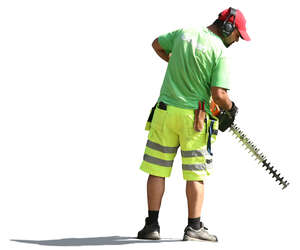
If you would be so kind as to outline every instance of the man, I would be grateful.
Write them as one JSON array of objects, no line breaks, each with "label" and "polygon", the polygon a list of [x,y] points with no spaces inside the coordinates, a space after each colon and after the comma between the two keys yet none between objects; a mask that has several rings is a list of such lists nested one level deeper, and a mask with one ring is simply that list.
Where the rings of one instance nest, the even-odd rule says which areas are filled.
[{"label": "man", "polygon": [[[188,205],[188,224],[184,231],[183,240],[198,240],[217,241],[217,237],[209,233],[200,219],[204,193],[204,180],[206,176],[210,175],[212,158],[211,144],[215,141],[220,119],[220,130],[224,131],[231,125],[238,109],[228,96],[229,82],[227,60],[223,49],[238,41],[240,37],[245,40],[251,40],[246,31],[246,21],[240,10],[229,8],[220,13],[218,18],[212,25],[198,30],[182,29],[163,35],[154,40],[153,47],[156,53],[164,60],[168,62],[168,66],[157,104],[152,113],[153,117],[141,169],[149,174],[147,185],[148,215],[144,228],[138,234],[138,239],[151,239],[155,240],[160,238],[160,229],[158,221],[158,215],[165,187],[165,177],[170,177],[173,161],[179,146],[181,146],[183,177],[186,181],[186,193]],[[210,108],[211,97],[216,104],[224,111],[224,116],[218,118],[212,115]]]}]

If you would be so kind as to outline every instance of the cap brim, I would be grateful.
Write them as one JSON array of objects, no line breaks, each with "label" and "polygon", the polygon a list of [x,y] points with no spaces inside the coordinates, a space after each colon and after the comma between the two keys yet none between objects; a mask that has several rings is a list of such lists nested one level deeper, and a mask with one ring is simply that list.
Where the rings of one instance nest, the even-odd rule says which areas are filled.
[{"label": "cap brim", "polygon": [[246,31],[242,31],[241,29],[241,31],[239,30],[240,33],[243,40],[250,41],[251,40],[249,36]]}]

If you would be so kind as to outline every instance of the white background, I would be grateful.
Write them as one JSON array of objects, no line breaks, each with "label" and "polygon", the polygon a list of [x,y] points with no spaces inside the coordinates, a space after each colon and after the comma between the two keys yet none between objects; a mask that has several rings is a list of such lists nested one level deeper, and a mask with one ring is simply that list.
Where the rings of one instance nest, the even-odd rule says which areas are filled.
[{"label": "white background", "polygon": [[[1,197],[0,224],[1,249],[44,249],[43,245],[14,242],[10,240],[42,241],[41,244],[52,244],[54,249],[65,248],[56,245],[68,245],[72,249],[81,244],[86,248],[133,249],[172,249],[176,248],[207,249],[299,249],[298,233],[299,227],[299,131],[298,91],[299,77],[299,14],[297,1],[190,1],[165,0],[161,1],[123,1],[119,0],[101,1],[52,0],[20,1],[1,1],[0,10],[0,190]],[[212,24],[220,11],[231,6],[243,10],[252,42],[241,41],[227,50],[232,56],[232,88],[230,95],[240,109],[236,122],[261,149],[272,163],[292,183],[284,192],[273,179],[243,149],[229,133],[220,133],[214,147],[215,159],[215,171],[206,184],[206,192],[202,218],[211,232],[217,234],[220,240],[219,244],[180,242],[187,222],[187,208],[185,196],[185,183],[181,177],[180,157],[176,158],[171,178],[167,179],[166,191],[160,214],[161,235],[163,240],[157,243],[139,242],[133,239],[144,224],[144,219],[147,214],[146,193],[147,175],[139,170],[147,137],[144,126],[150,110],[158,97],[167,64],[154,53],[150,43],[159,35],[183,27],[194,27]],[[109,236],[121,236],[110,241]]]}]

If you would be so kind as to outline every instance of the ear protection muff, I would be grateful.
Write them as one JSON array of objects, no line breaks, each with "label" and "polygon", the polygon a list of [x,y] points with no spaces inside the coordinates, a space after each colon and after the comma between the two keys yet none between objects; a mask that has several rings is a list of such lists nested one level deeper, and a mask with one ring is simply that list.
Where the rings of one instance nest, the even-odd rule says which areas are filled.
[{"label": "ear protection muff", "polygon": [[[236,10],[236,9],[230,7],[228,16],[226,18],[222,24],[221,25],[221,31],[223,36],[226,37],[230,36],[233,31],[234,31],[235,27]],[[234,23],[229,22],[229,20],[232,15],[234,17],[233,22]]]}]

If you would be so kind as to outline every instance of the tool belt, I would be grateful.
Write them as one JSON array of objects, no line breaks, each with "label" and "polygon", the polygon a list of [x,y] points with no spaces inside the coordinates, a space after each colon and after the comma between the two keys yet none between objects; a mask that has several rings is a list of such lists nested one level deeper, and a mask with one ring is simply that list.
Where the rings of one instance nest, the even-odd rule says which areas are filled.
[{"label": "tool belt", "polygon": [[[205,106],[205,102],[203,102],[199,101],[199,108],[195,110],[194,129],[199,132],[201,132],[204,127],[205,122],[206,118]],[[163,102],[158,102],[160,103],[156,103],[152,108],[149,116],[147,122],[145,130],[150,130],[151,124],[156,107],[163,110],[167,110],[167,104],[166,104]]]}]

